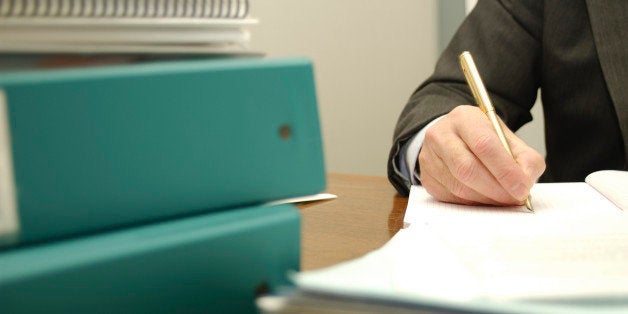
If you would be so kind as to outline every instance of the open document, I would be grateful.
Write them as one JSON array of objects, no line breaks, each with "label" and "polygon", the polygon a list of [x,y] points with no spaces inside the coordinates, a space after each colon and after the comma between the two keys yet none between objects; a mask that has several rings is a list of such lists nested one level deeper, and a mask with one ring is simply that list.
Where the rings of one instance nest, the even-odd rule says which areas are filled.
[{"label": "open document", "polygon": [[308,295],[321,299],[345,300],[356,304],[359,300],[401,309],[416,307],[479,312],[539,312],[556,313],[601,312],[618,313],[628,311],[628,214],[624,212],[628,191],[628,172],[604,171],[589,176],[585,183],[536,184],[532,191],[535,213],[530,213],[523,207],[485,207],[448,204],[435,201],[420,185],[412,187],[405,218],[406,228],[401,230],[383,247],[361,258],[324,269],[295,274],[294,279],[300,289],[298,300]]}]

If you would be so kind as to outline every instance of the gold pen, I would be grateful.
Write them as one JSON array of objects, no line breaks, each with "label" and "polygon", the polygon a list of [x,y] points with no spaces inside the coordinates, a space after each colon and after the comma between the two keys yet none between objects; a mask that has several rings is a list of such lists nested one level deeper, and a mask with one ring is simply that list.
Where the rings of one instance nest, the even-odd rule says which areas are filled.
[{"label": "gold pen", "polygon": [[[459,55],[459,59],[462,70],[466,80],[471,90],[475,100],[478,104],[480,109],[487,115],[493,126],[502,144],[509,154],[514,158],[514,156],[504,134],[497,115],[477,69],[470,52],[465,51]],[[530,195],[525,200],[525,205],[527,209],[533,212],[534,211],[530,200]]]}]

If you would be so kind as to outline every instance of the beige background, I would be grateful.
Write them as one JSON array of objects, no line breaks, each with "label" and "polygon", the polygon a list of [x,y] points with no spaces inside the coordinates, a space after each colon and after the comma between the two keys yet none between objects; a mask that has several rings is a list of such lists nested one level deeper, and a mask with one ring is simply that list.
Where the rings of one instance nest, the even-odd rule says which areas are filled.
[{"label": "beige background", "polygon": [[[377,175],[385,175],[387,158],[394,126],[398,116],[409,96],[420,83],[431,74],[438,55],[437,0],[402,0],[390,1],[368,0],[252,0],[251,16],[259,19],[260,23],[250,28],[252,34],[251,49],[265,52],[269,57],[304,56],[311,58],[314,62],[317,91],[327,171]],[[525,137],[538,138],[538,128],[529,127]]]}]

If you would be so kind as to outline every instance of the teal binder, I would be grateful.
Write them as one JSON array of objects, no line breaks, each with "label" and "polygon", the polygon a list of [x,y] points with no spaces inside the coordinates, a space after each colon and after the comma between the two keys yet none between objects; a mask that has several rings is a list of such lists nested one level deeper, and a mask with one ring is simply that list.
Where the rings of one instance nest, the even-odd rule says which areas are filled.
[{"label": "teal binder", "polygon": [[287,284],[286,271],[299,269],[300,236],[299,231],[300,215],[290,204],[271,207],[254,207],[218,212],[62,241],[7,250],[0,253],[0,312],[5,313],[244,313],[255,311],[254,300],[258,293],[274,291]]},{"label": "teal binder", "polygon": [[8,73],[0,73],[0,127],[0,164],[0,237],[7,243],[24,243],[81,234],[219,209],[244,206],[290,197],[318,193],[326,187],[312,64],[306,59],[287,59],[243,58],[230,59],[167,61],[117,66]]}]

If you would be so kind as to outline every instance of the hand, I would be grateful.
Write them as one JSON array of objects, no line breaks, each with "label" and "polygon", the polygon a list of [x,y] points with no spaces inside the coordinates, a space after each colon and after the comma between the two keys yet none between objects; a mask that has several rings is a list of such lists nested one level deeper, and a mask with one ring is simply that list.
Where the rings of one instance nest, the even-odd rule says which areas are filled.
[{"label": "hand", "polygon": [[504,125],[503,129],[515,158],[511,157],[501,143],[488,118],[479,108],[472,106],[458,106],[428,129],[418,158],[421,183],[428,193],[440,201],[465,204],[521,205],[529,194],[531,188],[545,169],[545,161],[539,153],[528,146]]}]

